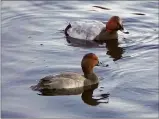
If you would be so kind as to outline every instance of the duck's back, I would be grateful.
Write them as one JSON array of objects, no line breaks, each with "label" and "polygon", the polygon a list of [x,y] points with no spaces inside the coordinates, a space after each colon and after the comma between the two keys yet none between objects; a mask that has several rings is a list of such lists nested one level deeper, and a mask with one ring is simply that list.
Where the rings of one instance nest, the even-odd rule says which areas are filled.
[{"label": "duck's back", "polygon": [[106,27],[105,26],[102,22],[94,20],[82,20],[78,21],[75,21],[69,24],[71,24],[71,27],[68,31],[69,36],[72,36],[70,37],[81,39],[92,40],[101,32],[102,28]]},{"label": "duck's back", "polygon": [[84,80],[85,82],[86,78],[80,74],[76,73],[66,72],[67,73],[62,73],[58,75],[53,76],[55,75],[53,75],[47,76],[41,79],[39,83],[35,86],[34,85],[34,90],[50,89],[65,89],[63,88],[67,89],[72,88],[82,87],[84,84]]}]

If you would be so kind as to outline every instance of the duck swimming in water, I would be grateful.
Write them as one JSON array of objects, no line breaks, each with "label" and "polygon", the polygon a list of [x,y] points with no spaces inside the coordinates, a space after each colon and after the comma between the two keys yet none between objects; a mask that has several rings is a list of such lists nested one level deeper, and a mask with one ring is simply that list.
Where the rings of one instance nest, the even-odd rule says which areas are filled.
[{"label": "duck swimming in water", "polygon": [[67,39],[68,42],[71,43],[71,41],[78,40],[87,40],[87,44],[92,44],[96,43],[101,44],[105,43],[107,40],[111,40],[118,39],[118,35],[117,31],[119,30],[126,34],[129,32],[125,32],[124,29],[122,21],[120,17],[116,16],[112,16],[108,21],[106,24],[106,25],[99,21],[91,20],[76,21],[72,23],[71,23],[66,27],[64,31],[65,31],[65,35]]},{"label": "duck swimming in water", "polygon": [[87,86],[88,86],[99,83],[98,82],[98,78],[94,72],[93,73],[93,68],[100,65],[98,58],[95,54],[91,53],[87,53],[83,58],[81,62],[82,72],[83,70],[84,75],[80,75],[82,74],[68,72],[59,74],[54,76],[54,75],[47,76],[41,79],[37,85],[33,86],[32,87],[33,90],[37,90],[52,89],[66,89],[77,88]]}]

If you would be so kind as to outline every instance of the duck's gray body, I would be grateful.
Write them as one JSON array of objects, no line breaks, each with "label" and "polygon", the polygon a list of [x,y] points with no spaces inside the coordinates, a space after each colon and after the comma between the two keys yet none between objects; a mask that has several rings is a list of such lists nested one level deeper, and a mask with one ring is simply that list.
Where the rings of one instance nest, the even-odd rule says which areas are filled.
[{"label": "duck's gray body", "polygon": [[39,83],[35,86],[33,87],[35,91],[36,90],[51,89],[68,89],[82,87],[92,85],[98,83],[98,79],[96,75],[93,73],[89,75],[88,73],[88,75],[89,79],[85,78],[83,75],[76,73],[66,72],[68,73],[63,73],[58,75],[52,76],[54,75],[47,76],[41,79]]},{"label": "duck's gray body", "polygon": [[117,31],[109,32],[107,32],[105,27],[101,28],[101,31],[100,32],[98,31],[100,33],[95,35],[94,33],[94,37],[91,38],[93,39],[88,40],[83,38],[83,39],[76,37],[74,37],[68,32],[71,27],[72,27],[70,23],[65,29],[65,35],[68,43],[70,43],[74,45],[78,44],[76,45],[81,46],[86,46],[97,47],[101,47],[104,42],[105,44],[108,40],[112,40],[116,39],[114,40],[118,39],[118,35]]}]

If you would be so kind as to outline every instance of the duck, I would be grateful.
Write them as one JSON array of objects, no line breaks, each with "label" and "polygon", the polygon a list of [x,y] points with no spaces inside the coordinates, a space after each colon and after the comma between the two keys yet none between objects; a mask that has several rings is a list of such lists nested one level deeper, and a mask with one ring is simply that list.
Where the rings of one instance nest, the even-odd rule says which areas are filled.
[{"label": "duck", "polygon": [[83,75],[78,73],[72,72],[65,72],[55,75],[50,75],[45,77],[41,79],[37,85],[30,87],[34,90],[38,90],[53,89],[57,90],[60,89],[70,89],[82,87],[89,86],[96,84],[100,81],[99,80],[97,76],[93,71],[94,67],[97,66],[102,66],[102,65],[101,61],[100,63],[98,57],[93,53],[88,53],[84,55],[81,62],[81,66],[83,73]]},{"label": "duck", "polygon": [[76,40],[80,40],[84,41],[85,40],[87,44],[102,44],[107,42],[105,41],[111,40],[118,39],[118,35],[117,31],[119,30],[124,33],[127,34],[130,32],[126,31],[125,31],[123,26],[122,19],[118,16],[112,16],[105,25],[105,24],[99,21],[93,20],[73,21],[75,22],[70,23],[67,26],[64,31],[66,38],[69,43],[74,42]]}]

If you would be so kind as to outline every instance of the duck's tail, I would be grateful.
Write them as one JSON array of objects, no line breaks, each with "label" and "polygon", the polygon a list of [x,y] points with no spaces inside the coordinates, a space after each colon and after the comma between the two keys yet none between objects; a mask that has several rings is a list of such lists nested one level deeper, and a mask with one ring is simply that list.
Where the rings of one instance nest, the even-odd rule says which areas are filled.
[{"label": "duck's tail", "polygon": [[65,29],[64,31],[65,35],[65,36],[69,36],[68,32],[67,34],[68,28],[69,30],[71,28],[71,24],[69,22],[69,24]]}]

